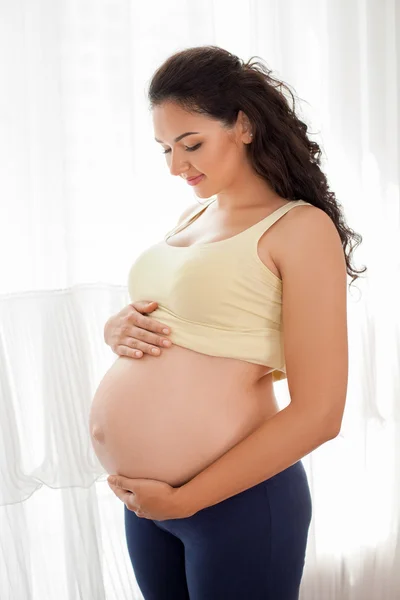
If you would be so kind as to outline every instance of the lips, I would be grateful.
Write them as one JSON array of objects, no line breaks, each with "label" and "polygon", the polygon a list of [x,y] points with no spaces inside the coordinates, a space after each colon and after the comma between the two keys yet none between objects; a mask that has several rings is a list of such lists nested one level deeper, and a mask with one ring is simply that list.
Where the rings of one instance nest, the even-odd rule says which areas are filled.
[{"label": "lips", "polygon": [[204,175],[202,173],[201,175],[194,177],[190,178],[186,180],[189,185],[195,185],[201,181],[203,179]]}]

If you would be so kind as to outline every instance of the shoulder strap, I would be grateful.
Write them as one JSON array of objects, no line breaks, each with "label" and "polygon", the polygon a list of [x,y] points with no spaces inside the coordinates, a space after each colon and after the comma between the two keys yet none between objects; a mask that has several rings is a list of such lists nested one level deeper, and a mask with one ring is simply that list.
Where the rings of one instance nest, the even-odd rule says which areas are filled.
[{"label": "shoulder strap", "polygon": [[265,218],[260,221],[248,229],[247,232],[252,239],[259,239],[263,233],[267,231],[270,227],[284,215],[291,210],[296,207],[302,205],[312,205],[306,201],[300,200],[294,200],[281,207],[273,212]]},{"label": "shoulder strap", "polygon": [[[263,233],[269,229],[276,221],[289,211],[297,206],[304,205],[312,205],[312,204],[303,200],[295,200],[288,203],[275,211],[257,223],[232,238],[238,241],[243,238],[259,239]],[[164,239],[166,240],[171,236],[185,228],[199,216],[216,198],[212,197],[205,204],[201,205],[199,209],[194,211],[194,213],[185,219],[178,225],[166,234]]]},{"label": "shoulder strap", "polygon": [[167,240],[171,236],[177,233],[186,227],[198,217],[215,199],[213,196],[212,198],[206,201],[206,203],[202,204],[199,209],[196,208],[193,213],[176,226],[166,234],[164,240]]}]

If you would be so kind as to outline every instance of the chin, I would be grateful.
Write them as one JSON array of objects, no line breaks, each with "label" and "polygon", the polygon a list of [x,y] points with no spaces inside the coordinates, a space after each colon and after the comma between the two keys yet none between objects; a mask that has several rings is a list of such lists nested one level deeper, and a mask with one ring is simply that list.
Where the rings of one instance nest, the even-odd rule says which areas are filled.
[{"label": "chin", "polygon": [[197,197],[204,199],[208,199],[214,196],[215,196],[215,191],[210,191],[210,188],[204,189],[206,190],[201,189],[201,185],[195,187],[194,192],[195,193]]},{"label": "chin", "polygon": [[196,196],[203,199],[208,199],[215,195],[214,194],[206,193],[208,194],[202,193],[198,190],[195,191]]}]

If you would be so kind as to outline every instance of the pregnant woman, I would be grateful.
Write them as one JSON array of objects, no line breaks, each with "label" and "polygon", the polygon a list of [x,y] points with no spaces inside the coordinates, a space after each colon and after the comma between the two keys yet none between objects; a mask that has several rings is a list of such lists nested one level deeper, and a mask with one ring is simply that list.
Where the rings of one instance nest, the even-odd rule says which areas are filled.
[{"label": "pregnant woman", "polygon": [[[163,150],[170,173],[191,186],[200,201],[183,213],[176,227],[158,243],[144,250],[130,268],[128,284],[132,304],[106,322],[105,339],[119,356],[101,382],[94,397],[90,417],[90,429],[94,451],[108,473],[117,475],[116,495],[124,501],[126,540],[135,576],[145,600],[294,600],[298,598],[312,510],[310,492],[301,458],[339,433],[346,398],[348,363],[346,302],[346,274],[354,274],[347,247],[362,238],[349,229],[319,165],[320,147],[307,138],[307,128],[290,107],[280,85],[261,63],[245,63],[220,47],[194,47],[174,54],[154,73],[149,90],[155,137]],[[291,404],[279,411],[272,383],[287,377]],[[169,338],[169,347],[158,349],[159,357],[150,352]],[[139,349],[143,358],[134,360]]]}]

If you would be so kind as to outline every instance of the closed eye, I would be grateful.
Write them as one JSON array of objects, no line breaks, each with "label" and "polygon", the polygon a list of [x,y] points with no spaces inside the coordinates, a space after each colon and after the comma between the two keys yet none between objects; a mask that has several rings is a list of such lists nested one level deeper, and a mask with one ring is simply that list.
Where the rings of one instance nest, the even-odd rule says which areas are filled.
[{"label": "closed eye", "polygon": [[[203,143],[200,143],[192,147],[185,147],[185,150],[189,152],[192,152],[198,149],[202,144]],[[170,149],[168,149],[161,152],[164,154],[166,154],[170,152]]]}]

